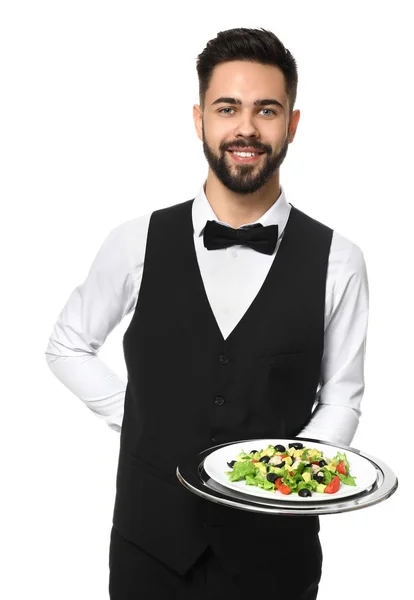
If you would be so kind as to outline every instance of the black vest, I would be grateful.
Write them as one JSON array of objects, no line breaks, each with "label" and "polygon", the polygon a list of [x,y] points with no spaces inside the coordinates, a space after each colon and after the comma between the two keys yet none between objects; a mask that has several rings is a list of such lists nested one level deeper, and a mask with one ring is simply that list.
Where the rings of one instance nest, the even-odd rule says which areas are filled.
[{"label": "black vest", "polygon": [[309,535],[317,534],[320,525],[317,517],[276,517],[232,509],[209,502],[189,492],[177,480],[175,471],[182,458],[220,443],[250,438],[290,438],[298,434],[310,417],[319,380],[324,337],[324,316],[326,277],[332,230],[292,207],[282,242],[261,289],[235,329],[224,340],[208,302],[195,253],[191,200],[153,213],[150,221],[142,281],[136,309],[123,341],[128,378],[121,436],[113,523],[120,533],[182,575],[187,571],[209,543],[219,552],[235,555],[242,540],[245,551],[249,531],[290,531],[294,528]]}]

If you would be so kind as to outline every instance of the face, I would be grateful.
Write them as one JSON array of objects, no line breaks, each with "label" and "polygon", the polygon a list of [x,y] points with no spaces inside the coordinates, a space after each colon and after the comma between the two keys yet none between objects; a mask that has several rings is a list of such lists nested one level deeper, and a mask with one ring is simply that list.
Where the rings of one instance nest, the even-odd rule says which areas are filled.
[{"label": "face", "polygon": [[[203,149],[210,168],[226,187],[239,194],[247,194],[257,191],[269,181],[280,167],[287,153],[289,143],[293,140],[300,115],[299,111],[294,111],[289,122],[289,109],[283,73],[277,67],[244,61],[230,61],[219,65],[215,68],[206,94],[204,112],[198,106],[194,106],[194,117],[197,133],[203,144]],[[246,152],[250,155],[238,155],[234,152]]]}]

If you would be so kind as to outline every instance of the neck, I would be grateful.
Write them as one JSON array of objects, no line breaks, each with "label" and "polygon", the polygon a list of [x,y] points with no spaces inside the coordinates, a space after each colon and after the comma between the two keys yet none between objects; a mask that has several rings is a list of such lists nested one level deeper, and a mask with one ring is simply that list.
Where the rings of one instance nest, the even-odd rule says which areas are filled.
[{"label": "neck", "polygon": [[278,170],[273,178],[267,183],[254,193],[248,194],[239,194],[230,190],[220,182],[210,168],[204,188],[204,190],[207,198],[214,212],[219,220],[229,224],[232,228],[237,228],[244,224],[252,223],[260,219],[275,202],[280,195],[279,172]]}]

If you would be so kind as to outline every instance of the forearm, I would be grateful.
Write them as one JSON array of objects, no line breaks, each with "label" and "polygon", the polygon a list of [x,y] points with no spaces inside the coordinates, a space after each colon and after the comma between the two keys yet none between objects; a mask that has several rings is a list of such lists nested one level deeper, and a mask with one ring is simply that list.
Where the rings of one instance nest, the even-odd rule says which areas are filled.
[{"label": "forearm", "polygon": [[360,412],[348,407],[339,405],[319,404],[313,413],[311,419],[298,435],[300,437],[306,437],[329,442],[340,445],[350,446],[359,423]]},{"label": "forearm", "polygon": [[142,218],[126,222],[113,229],[104,241],[91,266],[84,282],[73,290],[52,329],[45,352],[48,364],[55,376],[97,416],[105,421],[109,427],[119,432],[122,424],[126,385],[98,355],[99,350],[109,334],[121,321],[124,317],[134,310],[139,291],[149,217]]},{"label": "forearm", "polygon": [[349,446],[353,439],[358,426],[361,413],[360,407],[365,388],[364,373],[365,340],[367,321],[367,313],[360,315],[360,320],[354,318],[354,329],[349,328],[349,333],[346,342],[341,343],[341,348],[333,354],[331,352],[333,344],[328,344],[327,350],[322,361],[323,384],[317,393],[317,405],[311,416],[310,420],[298,435],[305,437],[311,437],[337,444]]},{"label": "forearm", "polygon": [[126,384],[96,355],[84,355],[58,356],[50,353],[49,348],[46,352],[47,362],[53,374],[98,417],[104,420],[111,429],[120,432],[122,424]]}]

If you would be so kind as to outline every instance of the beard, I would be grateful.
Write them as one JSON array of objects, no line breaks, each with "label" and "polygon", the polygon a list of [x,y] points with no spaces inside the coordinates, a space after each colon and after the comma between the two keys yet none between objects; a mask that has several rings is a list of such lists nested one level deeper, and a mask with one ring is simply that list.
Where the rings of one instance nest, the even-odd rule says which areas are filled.
[{"label": "beard", "polygon": [[[245,141],[240,140],[232,143],[220,144],[219,150],[220,154],[216,155],[212,148],[208,145],[204,133],[204,126],[203,129],[203,150],[208,163],[210,167],[217,177],[227,188],[236,193],[241,194],[250,194],[257,191],[268,182],[280,167],[287,154],[289,144],[288,135],[280,152],[274,153],[269,145],[258,144],[257,142]],[[264,164],[260,167],[256,164],[251,165],[247,164],[229,164],[230,157],[227,154],[227,148],[236,147],[243,151],[243,148],[250,147],[254,147],[257,151],[265,153]]]}]

